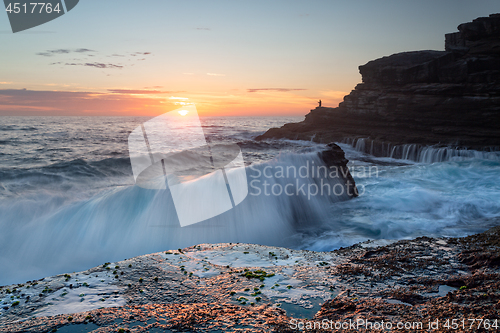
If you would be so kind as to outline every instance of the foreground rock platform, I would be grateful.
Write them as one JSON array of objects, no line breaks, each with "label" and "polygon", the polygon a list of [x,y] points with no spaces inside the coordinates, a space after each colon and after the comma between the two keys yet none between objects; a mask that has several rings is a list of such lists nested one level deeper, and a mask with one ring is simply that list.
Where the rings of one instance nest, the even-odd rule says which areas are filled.
[{"label": "foreground rock platform", "polygon": [[[247,244],[203,244],[179,250],[162,252],[102,265],[82,272],[65,274],[0,288],[0,332],[170,332],[181,331],[214,332],[295,332],[300,327],[326,321],[333,325],[363,320],[367,322],[421,323],[422,327],[414,327],[414,331],[426,331],[430,323],[440,322],[438,331],[471,331],[468,326],[463,329],[448,330],[445,326],[447,320],[457,319],[469,325],[473,323],[483,329],[478,319],[500,319],[500,226],[483,233],[463,238],[421,238],[398,241],[369,241],[331,252],[314,252]],[[374,331],[368,327],[357,327],[358,331]],[[350,326],[342,331],[355,331]]]},{"label": "foreground rock platform", "polygon": [[257,139],[281,138],[316,141],[321,143],[338,142],[348,139],[370,138],[378,145],[387,144],[397,145],[410,144],[450,146],[481,150],[497,149],[500,145],[500,14],[494,14],[458,26],[459,32],[445,35],[445,51],[434,51],[430,50],[398,53],[372,61],[359,67],[362,80],[337,108],[319,107],[310,111],[303,122],[287,124],[280,128],[272,128]]}]

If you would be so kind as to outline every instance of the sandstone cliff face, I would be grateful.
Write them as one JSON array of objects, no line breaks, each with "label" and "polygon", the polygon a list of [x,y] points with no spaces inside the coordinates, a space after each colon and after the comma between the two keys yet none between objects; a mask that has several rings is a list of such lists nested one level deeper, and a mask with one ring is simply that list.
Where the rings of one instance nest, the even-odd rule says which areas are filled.
[{"label": "sandstone cliff face", "polygon": [[359,67],[363,82],[357,85],[337,108],[320,107],[310,111],[303,123],[287,124],[279,129],[271,129],[258,138],[283,138],[309,140],[320,142],[341,141],[347,139],[368,138],[379,145],[386,143],[394,145],[408,144],[458,146],[476,149],[484,149],[500,146],[500,14],[495,14],[457,26],[459,32],[445,35],[445,51],[420,51],[399,53],[371,61]]}]

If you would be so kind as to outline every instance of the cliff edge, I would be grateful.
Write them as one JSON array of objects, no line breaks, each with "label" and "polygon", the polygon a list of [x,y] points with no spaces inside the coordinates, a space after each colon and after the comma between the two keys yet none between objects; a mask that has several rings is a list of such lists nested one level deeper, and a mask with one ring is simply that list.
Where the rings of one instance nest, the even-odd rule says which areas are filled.
[{"label": "cliff edge", "polygon": [[445,34],[445,51],[434,51],[430,50],[399,53],[371,61],[358,67],[363,79],[337,108],[319,107],[311,110],[303,122],[287,124],[280,128],[272,128],[256,139],[279,138],[310,140],[323,143],[351,139],[368,138],[375,142],[395,145],[408,144],[452,146],[483,150],[500,147],[500,14],[493,14],[488,17],[482,17],[458,26],[459,32]]}]

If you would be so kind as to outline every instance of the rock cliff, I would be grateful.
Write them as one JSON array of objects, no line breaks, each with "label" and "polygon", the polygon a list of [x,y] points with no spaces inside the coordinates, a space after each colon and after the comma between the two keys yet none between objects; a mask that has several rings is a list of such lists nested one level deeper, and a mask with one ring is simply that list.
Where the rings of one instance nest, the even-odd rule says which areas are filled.
[{"label": "rock cliff", "polygon": [[380,151],[385,144],[396,145],[409,144],[463,147],[481,150],[500,146],[500,14],[493,14],[458,26],[458,32],[445,35],[445,51],[425,51],[403,52],[371,61],[359,67],[362,80],[337,108],[319,107],[311,110],[303,122],[287,124],[280,128],[273,128],[257,138],[286,138],[327,142],[368,138]]}]

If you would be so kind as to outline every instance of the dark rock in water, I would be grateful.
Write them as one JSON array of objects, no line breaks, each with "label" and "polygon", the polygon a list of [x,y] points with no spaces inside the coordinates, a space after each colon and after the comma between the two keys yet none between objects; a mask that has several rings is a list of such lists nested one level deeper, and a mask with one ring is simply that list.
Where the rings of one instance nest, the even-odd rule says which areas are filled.
[{"label": "dark rock in water", "polygon": [[328,149],[322,152],[321,153],[321,157],[325,163],[329,166],[334,166],[347,167],[348,160],[345,158],[345,154],[341,148],[337,145],[333,143],[327,145],[329,149]]},{"label": "dark rock in water", "polygon": [[344,179],[346,187],[346,192],[352,197],[356,197],[359,195],[356,187],[355,182],[348,168],[347,164],[349,161],[345,158],[345,154],[343,150],[338,145],[334,143],[328,144],[328,149],[321,152],[320,156],[327,166],[331,168],[338,168],[340,172],[339,173]]},{"label": "dark rock in water", "polygon": [[311,140],[318,142],[340,141],[345,139],[368,138],[380,145],[389,143],[393,145],[408,144],[458,146],[476,149],[483,149],[500,146],[500,14],[495,14],[458,26],[459,32],[446,35],[446,51],[426,51],[404,52],[371,61],[359,67],[363,82],[352,91],[337,108],[319,107],[312,110],[303,122],[287,124],[280,128],[272,128],[257,139],[276,138]]}]

